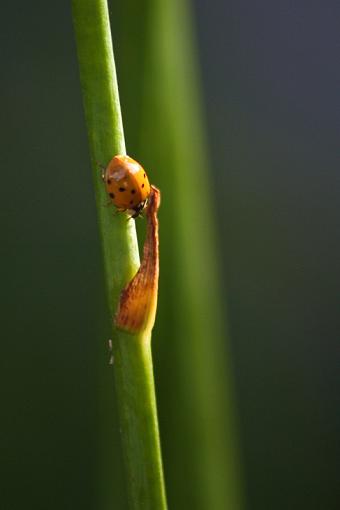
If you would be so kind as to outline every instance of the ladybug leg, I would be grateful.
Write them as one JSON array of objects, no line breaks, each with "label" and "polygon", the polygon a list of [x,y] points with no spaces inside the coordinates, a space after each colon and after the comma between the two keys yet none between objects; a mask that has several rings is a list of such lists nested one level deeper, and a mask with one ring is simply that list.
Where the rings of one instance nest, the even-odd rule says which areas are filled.
[{"label": "ladybug leg", "polygon": [[145,206],[146,201],[144,201],[142,202],[134,208],[132,209],[133,213],[131,217],[129,219],[133,218],[134,219],[141,216],[142,214],[142,212]]},{"label": "ladybug leg", "polygon": [[143,214],[141,210],[137,210],[139,211],[133,211],[133,214],[132,215],[128,217],[128,220],[132,219],[141,218],[143,217]]},{"label": "ladybug leg", "polygon": [[124,208],[118,208],[116,207],[114,212],[113,213],[114,216],[119,215],[117,214],[125,212],[128,210]]},{"label": "ladybug leg", "polygon": [[128,216],[127,221],[132,220],[130,219],[135,219],[138,215],[134,212],[132,215]]},{"label": "ladybug leg", "polygon": [[[109,207],[114,205],[113,201],[110,199],[105,203],[105,207]],[[114,212],[113,210],[113,215],[115,215],[119,213],[117,212],[125,211],[125,209],[119,209],[115,207]]]},{"label": "ladybug leg", "polygon": [[96,162],[99,167],[101,170],[101,177],[104,182],[105,180],[105,169],[106,171],[105,165],[104,167],[101,163],[97,162]]},{"label": "ladybug leg", "polygon": [[113,365],[114,363],[113,348],[112,344],[112,340],[110,338],[108,341],[109,357],[109,365]]}]

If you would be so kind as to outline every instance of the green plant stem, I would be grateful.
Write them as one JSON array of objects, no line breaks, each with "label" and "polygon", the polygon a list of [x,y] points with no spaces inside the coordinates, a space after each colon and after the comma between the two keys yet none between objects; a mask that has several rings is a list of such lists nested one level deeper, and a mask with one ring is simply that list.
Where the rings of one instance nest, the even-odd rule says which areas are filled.
[{"label": "green plant stem", "polygon": [[131,507],[135,509],[148,509],[161,510],[166,508],[166,501],[161,461],[153,375],[150,337],[148,333],[144,338],[136,338],[131,335],[120,333],[121,341],[116,343],[114,351],[116,370],[116,384],[119,395],[119,409],[123,434],[125,463],[127,467],[130,502]]},{"label": "green plant stem", "polygon": [[[127,221],[126,215],[113,215],[112,208],[107,207],[108,198],[101,177],[101,172],[98,163],[105,164],[116,154],[125,154],[125,145],[112,45],[107,4],[106,0],[73,0],[72,5],[82,91],[89,140],[98,213],[98,219],[104,258],[105,279],[110,313],[114,317],[121,290],[134,275],[139,267],[139,255],[134,221]],[[116,390],[120,413],[122,444],[127,473],[129,502],[132,509],[162,510],[166,508],[165,491],[163,478],[157,418],[151,352],[151,334],[130,335],[116,330],[113,325],[112,333]]]}]

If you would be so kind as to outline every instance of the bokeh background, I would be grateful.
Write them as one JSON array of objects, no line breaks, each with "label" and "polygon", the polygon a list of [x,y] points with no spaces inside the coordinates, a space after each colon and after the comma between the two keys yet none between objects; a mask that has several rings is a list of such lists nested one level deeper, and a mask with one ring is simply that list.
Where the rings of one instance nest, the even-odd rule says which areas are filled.
[{"label": "bokeh background", "polygon": [[[339,65],[339,5],[335,0],[290,2],[194,0],[192,6],[203,97],[204,124],[208,141],[210,169],[208,193],[214,204],[218,254],[221,262],[222,304],[230,335],[228,348],[233,372],[245,509],[339,509],[337,460],[339,433],[339,387],[337,351],[339,336]],[[105,359],[108,330],[94,201],[69,2],[8,2],[2,6],[1,50],[2,60],[1,165],[2,169],[1,308],[1,503],[1,509],[95,509],[99,483],[103,492],[112,490],[104,474],[98,481],[97,465],[98,449],[114,449],[114,508],[124,508],[124,489],[115,406],[105,391],[110,374]],[[132,28],[115,16],[112,21],[117,58],[118,77],[123,64],[120,46]],[[161,423],[166,430],[166,398],[173,399],[170,386],[160,379]],[[170,348],[155,347],[156,374],[159,379]],[[110,417],[102,431],[102,444],[98,447],[98,419],[105,411]],[[116,428],[115,443],[107,446],[105,429]],[[131,86],[139,87],[139,74],[131,68]],[[130,105],[122,90],[123,115]],[[197,197],[197,215],[206,197]],[[139,28],[135,21],[131,41]],[[135,10],[141,21],[145,13]],[[138,142],[128,139],[128,147]]]}]

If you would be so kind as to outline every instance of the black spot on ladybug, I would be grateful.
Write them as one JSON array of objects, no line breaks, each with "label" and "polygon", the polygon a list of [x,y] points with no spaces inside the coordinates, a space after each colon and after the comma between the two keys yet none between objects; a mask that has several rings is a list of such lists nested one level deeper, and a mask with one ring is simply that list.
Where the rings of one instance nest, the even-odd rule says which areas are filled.
[{"label": "black spot on ladybug", "polygon": [[107,184],[111,184],[111,179],[108,178],[107,180]]},{"label": "black spot on ladybug", "polygon": [[146,174],[144,172],[144,178],[146,178]]},{"label": "black spot on ladybug", "polygon": [[115,197],[114,193],[109,193],[109,195],[113,200]]},{"label": "black spot on ladybug", "polygon": [[130,203],[131,206],[133,204],[133,200],[131,200]]},{"label": "black spot on ladybug", "polygon": [[124,192],[125,190],[125,188],[124,187],[120,187],[119,190],[120,192]]},{"label": "black spot on ladybug", "polygon": [[134,190],[133,188],[131,191],[131,194],[135,194],[136,192],[135,188]]},{"label": "black spot on ladybug", "polygon": [[144,183],[140,186],[143,188],[144,188]]}]

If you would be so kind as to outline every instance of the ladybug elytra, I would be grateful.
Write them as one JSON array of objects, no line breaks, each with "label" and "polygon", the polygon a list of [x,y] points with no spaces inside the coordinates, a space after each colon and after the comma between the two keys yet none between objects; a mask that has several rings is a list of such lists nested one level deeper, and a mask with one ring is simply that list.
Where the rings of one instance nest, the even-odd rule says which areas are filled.
[{"label": "ladybug elytra", "polygon": [[113,203],[119,211],[131,210],[133,213],[132,218],[136,218],[140,215],[146,204],[150,194],[150,184],[145,171],[139,163],[126,155],[116,155],[109,163],[105,170],[103,177],[107,191]]}]

